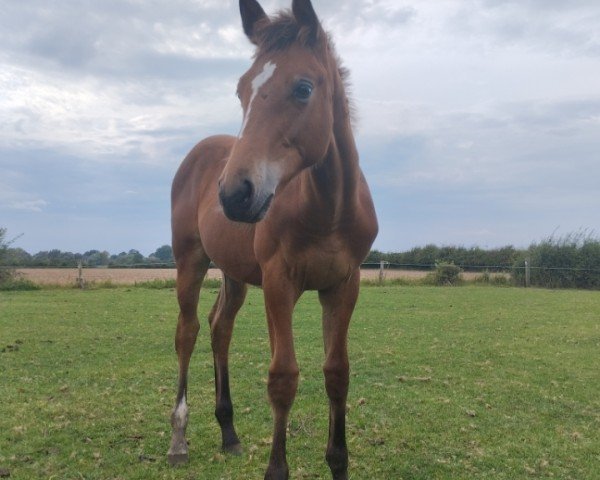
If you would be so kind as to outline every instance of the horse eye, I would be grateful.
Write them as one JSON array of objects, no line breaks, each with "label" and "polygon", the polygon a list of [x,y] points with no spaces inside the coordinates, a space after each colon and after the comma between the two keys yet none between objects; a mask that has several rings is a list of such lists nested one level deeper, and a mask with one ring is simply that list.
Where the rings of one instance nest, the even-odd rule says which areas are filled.
[{"label": "horse eye", "polygon": [[314,87],[311,82],[304,80],[300,80],[296,85],[293,92],[294,98],[299,101],[303,103],[307,103],[312,93]]}]

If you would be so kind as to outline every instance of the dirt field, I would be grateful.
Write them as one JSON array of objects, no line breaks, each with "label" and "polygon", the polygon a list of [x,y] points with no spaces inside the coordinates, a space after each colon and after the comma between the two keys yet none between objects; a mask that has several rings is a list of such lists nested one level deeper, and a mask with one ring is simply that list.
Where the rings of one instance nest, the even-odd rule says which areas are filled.
[{"label": "dirt field", "polygon": [[[88,268],[83,270],[82,276],[86,282],[108,282],[127,285],[159,279],[159,280],[174,279],[176,275],[175,269],[119,269],[97,268]],[[78,277],[78,269],[47,268],[49,269],[38,268],[40,269],[19,269],[18,272],[25,278],[37,284],[46,285],[75,285]],[[428,273],[421,271],[385,270],[385,278],[389,280],[397,278],[416,279],[422,278]],[[380,272],[376,270],[361,270],[361,279],[377,280]],[[211,268],[208,273],[208,278],[220,278],[220,270]],[[462,274],[465,279],[471,279],[479,274],[466,272]]]}]

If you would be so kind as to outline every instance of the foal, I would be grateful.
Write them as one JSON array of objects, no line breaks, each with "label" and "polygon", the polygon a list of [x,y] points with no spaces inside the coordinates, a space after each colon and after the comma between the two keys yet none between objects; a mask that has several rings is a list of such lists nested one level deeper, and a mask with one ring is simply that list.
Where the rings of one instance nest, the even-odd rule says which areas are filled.
[{"label": "foal", "polygon": [[211,260],[223,271],[223,284],[209,318],[215,371],[216,399],[215,415],[221,427],[223,451],[240,453],[240,442],[233,425],[233,409],[229,390],[228,353],[234,319],[245,298],[247,283],[263,287],[272,360],[268,372],[268,392],[274,419],[273,443],[265,479],[280,480],[289,478],[286,456],[286,423],[297,389],[299,372],[293,342],[292,311],[303,291],[317,289],[322,307],[325,356],[323,369],[330,406],[329,433],[326,456],[334,480],[347,479],[348,455],[345,436],[345,413],[349,379],[347,340],[349,322],[358,295],[360,275],[359,268],[377,233],[377,221],[369,190],[359,166],[344,83],[344,73],[309,0],[293,0],[292,11],[270,19],[256,0],[239,0],[244,33],[257,47],[254,63],[239,81],[237,92],[245,114],[239,136],[214,136],[201,141],[186,157],[175,176],[172,189],[172,218],[173,248],[177,266],[177,292],[180,311],[175,340],[179,363],[179,386],[172,418],[173,436],[168,458],[174,465],[188,460],[188,448],[185,437],[188,415],[186,400],[188,367],[199,328],[197,309],[200,287]]}]

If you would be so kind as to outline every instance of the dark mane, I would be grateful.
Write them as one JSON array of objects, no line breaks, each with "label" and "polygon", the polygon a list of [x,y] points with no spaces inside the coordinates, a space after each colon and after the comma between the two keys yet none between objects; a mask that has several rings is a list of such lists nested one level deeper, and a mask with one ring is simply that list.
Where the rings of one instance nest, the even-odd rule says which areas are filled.
[{"label": "dark mane", "polygon": [[294,43],[299,42],[303,47],[313,48],[323,41],[323,35],[327,44],[328,40],[327,36],[320,27],[317,35],[313,36],[307,27],[301,26],[290,11],[282,11],[276,16],[264,21],[262,25],[258,26],[255,38],[258,46],[258,50],[257,54],[284,50]]}]

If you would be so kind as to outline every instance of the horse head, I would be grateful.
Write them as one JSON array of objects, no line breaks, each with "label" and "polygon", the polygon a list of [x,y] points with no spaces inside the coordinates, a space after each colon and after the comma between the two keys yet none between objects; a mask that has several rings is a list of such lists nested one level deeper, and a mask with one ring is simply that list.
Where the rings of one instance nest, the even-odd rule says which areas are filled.
[{"label": "horse head", "polygon": [[237,92],[244,111],[243,123],[219,181],[219,197],[226,216],[235,221],[254,223],[264,218],[276,193],[302,170],[318,163],[324,158],[331,143],[334,118],[333,98],[335,61],[329,50],[328,39],[309,0],[293,0],[292,11],[270,20],[256,0],[240,0],[240,9],[244,32],[257,49],[252,66],[239,80]]}]

